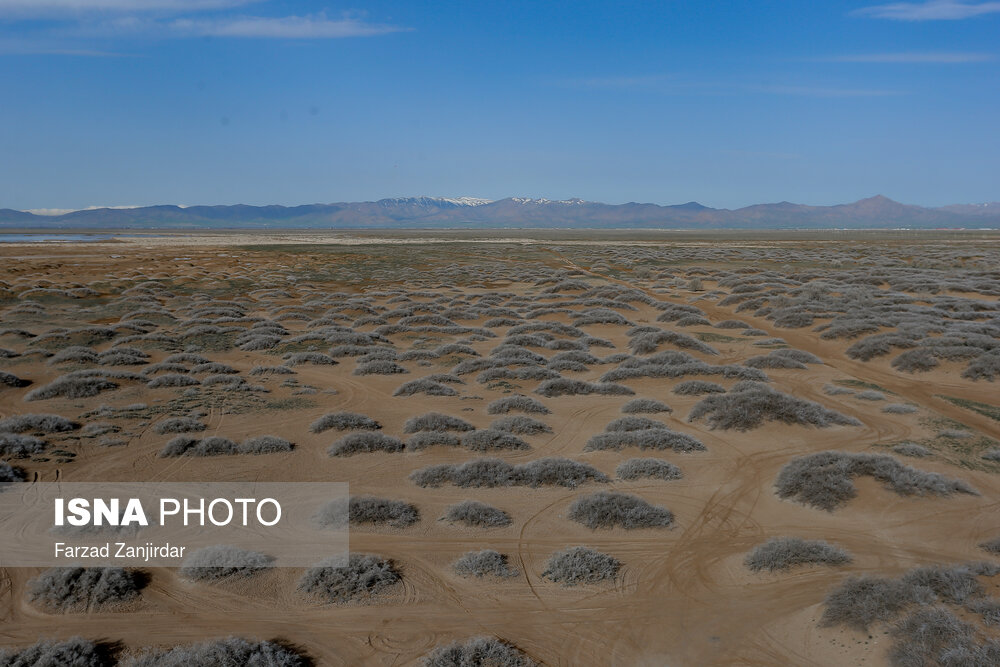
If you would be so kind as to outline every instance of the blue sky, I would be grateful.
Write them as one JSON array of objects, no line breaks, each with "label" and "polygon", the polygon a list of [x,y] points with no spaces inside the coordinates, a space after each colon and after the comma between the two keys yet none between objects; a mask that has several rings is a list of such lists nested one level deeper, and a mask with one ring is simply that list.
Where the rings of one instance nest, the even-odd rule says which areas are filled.
[{"label": "blue sky", "polygon": [[720,208],[783,200],[814,204],[843,203],[879,193],[909,203],[932,205],[1000,200],[1000,2],[945,0],[890,3],[759,0],[618,2],[418,1],[317,2],[282,0],[0,0],[0,207],[28,209],[157,204],[292,204],[376,199],[389,196],[572,197],[611,202],[702,203]]}]

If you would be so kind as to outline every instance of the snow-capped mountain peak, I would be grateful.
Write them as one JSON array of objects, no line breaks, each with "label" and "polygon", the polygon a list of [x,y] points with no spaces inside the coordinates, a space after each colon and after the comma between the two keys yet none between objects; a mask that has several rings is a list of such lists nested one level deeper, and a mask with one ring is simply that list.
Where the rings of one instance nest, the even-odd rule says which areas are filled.
[{"label": "snow-capped mountain peak", "polygon": [[521,204],[552,204],[575,205],[581,205],[587,203],[585,200],[578,198],[573,198],[565,200],[552,200],[544,198],[534,199],[535,198],[517,197],[512,197],[511,201]]},{"label": "snow-capped mountain peak", "polygon": [[432,199],[451,203],[456,205],[465,206],[478,206],[493,203],[494,200],[474,197],[463,196],[461,197],[455,197],[451,198],[447,197],[433,197]]}]

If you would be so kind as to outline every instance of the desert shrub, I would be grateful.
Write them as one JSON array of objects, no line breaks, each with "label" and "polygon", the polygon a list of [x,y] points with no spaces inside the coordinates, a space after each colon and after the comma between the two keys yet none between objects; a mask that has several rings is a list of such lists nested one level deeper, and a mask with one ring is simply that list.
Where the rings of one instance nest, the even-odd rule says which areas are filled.
[{"label": "desert shrub", "polygon": [[980,548],[990,553],[996,554],[1000,554],[1000,538],[992,540],[979,544]]},{"label": "desert shrub", "polygon": [[219,456],[239,453],[239,448],[236,443],[231,440],[217,436],[200,439],[179,435],[168,442],[160,451],[160,458],[168,458],[176,456]]},{"label": "desert shrub", "polygon": [[983,354],[971,362],[962,373],[962,377],[974,381],[982,379],[989,381],[993,381],[996,377],[1000,376],[1000,354],[994,353],[989,354]]},{"label": "desert shrub", "polygon": [[532,448],[524,440],[511,433],[490,428],[464,433],[460,438],[462,446],[473,451],[514,450],[526,450]]},{"label": "desert shrub", "polygon": [[231,455],[239,453],[239,446],[231,440],[217,436],[212,436],[202,439],[191,438],[186,436],[177,436],[169,441],[160,452],[159,457],[164,458],[183,456],[204,456]]},{"label": "desert shrub", "polygon": [[939,361],[930,350],[923,348],[918,348],[904,352],[893,359],[891,363],[892,367],[900,371],[910,373],[930,371],[939,365]]},{"label": "desert shrub", "polygon": [[823,388],[824,393],[831,396],[836,395],[850,395],[855,393],[855,391],[846,387],[836,385],[826,384]]},{"label": "desert shrub", "polygon": [[263,454],[285,452],[291,451],[294,447],[292,443],[280,437],[269,435],[261,435],[248,438],[241,442],[238,448],[238,453],[243,454]]},{"label": "desert shrub", "polygon": [[714,327],[724,329],[745,329],[750,328],[750,325],[744,322],[738,320],[734,320],[730,319],[721,321],[715,324]]},{"label": "desert shrub", "polygon": [[120,385],[102,377],[75,377],[63,376],[45,385],[26,393],[24,401],[46,400],[54,398],[66,398],[75,399],[93,397],[104,391],[115,389]]},{"label": "desert shrub", "polygon": [[144,580],[138,573],[118,567],[59,567],[46,570],[28,583],[27,594],[31,601],[41,607],[64,612],[78,612],[104,609],[129,602],[139,597]]},{"label": "desert shrub", "polygon": [[585,365],[588,365],[601,363],[601,360],[589,353],[581,350],[573,349],[555,354],[550,360],[550,362],[572,362]]},{"label": "desert shrub", "polygon": [[167,363],[192,364],[199,364],[210,363],[210,360],[198,354],[183,352],[185,353],[176,353],[170,355],[163,361]]},{"label": "desert shrub", "polygon": [[93,422],[85,425],[80,431],[80,435],[84,437],[94,437],[120,431],[121,428],[109,422]]},{"label": "desert shrub", "polygon": [[[911,605],[918,605],[917,614],[934,609],[930,605],[940,602],[958,605],[967,605],[981,599],[985,589],[978,579],[978,575],[995,576],[998,572],[998,567],[983,563],[971,563],[966,565],[948,566],[931,565],[913,569],[896,578],[865,576],[849,578],[827,595],[821,625],[844,625],[860,630],[867,630],[872,623],[890,621]],[[903,664],[924,665],[923,661]],[[954,664],[967,664],[960,661]]]},{"label": "desert shrub", "polygon": [[561,377],[556,371],[545,368],[530,367],[516,369],[500,368],[489,369],[477,375],[476,380],[478,383],[485,384],[499,380],[515,380],[519,381],[534,380],[553,380]]},{"label": "desert shrub", "polygon": [[307,663],[294,651],[281,645],[267,641],[256,641],[235,637],[175,647],[169,649],[148,651],[123,663],[124,667],[305,667]]},{"label": "desert shrub", "polygon": [[687,420],[692,421],[705,417],[711,429],[717,429],[746,431],[757,427],[768,421],[779,421],[784,423],[827,427],[833,425],[860,425],[859,421],[811,401],[791,396],[758,383],[746,388],[735,386],[728,393],[707,396],[694,406]]},{"label": "desert shrub", "polygon": [[721,375],[728,378],[739,378],[747,380],[767,381],[768,377],[763,371],[738,365],[713,365],[693,359],[678,359],[673,355],[684,355],[675,351],[668,351],[649,357],[624,360],[619,367],[602,374],[601,381],[608,382],[641,378],[678,378],[690,375]]},{"label": "desert shrub", "polygon": [[154,378],[147,383],[147,387],[152,388],[177,387],[195,386],[201,384],[199,380],[188,375],[173,373],[169,373]]},{"label": "desert shrub", "polygon": [[305,364],[322,365],[335,365],[339,363],[330,356],[322,353],[314,352],[298,352],[288,354],[283,357],[284,365],[293,366]]},{"label": "desert shrub", "polygon": [[422,663],[423,667],[537,667],[538,664],[516,647],[502,640],[491,637],[475,637],[463,643],[457,642],[436,648],[427,655]]},{"label": "desert shrub", "polygon": [[487,407],[487,413],[492,415],[501,414],[505,414],[511,411],[517,411],[529,414],[550,414],[551,410],[538,400],[531,397],[520,395],[505,397],[492,401]]},{"label": "desert shrub", "polygon": [[24,380],[13,374],[5,371],[0,371],[0,386],[6,386],[8,387],[19,388],[27,386],[31,384],[31,380]]},{"label": "desert shrub", "polygon": [[931,455],[933,453],[929,449],[916,443],[908,442],[904,442],[893,447],[893,452],[905,456],[917,458],[923,458]]},{"label": "desert shrub", "polygon": [[324,415],[313,422],[310,426],[310,430],[314,433],[319,433],[333,429],[342,431],[349,430],[378,430],[382,428],[381,424],[373,419],[364,415],[348,412],[337,412]]},{"label": "desert shrub", "polygon": [[624,493],[603,491],[578,498],[570,506],[568,515],[570,519],[578,522],[592,529],[620,527],[626,529],[658,527],[669,527],[673,521],[673,514],[665,508],[652,505],[640,497]]},{"label": "desert shrub", "polygon": [[885,400],[885,395],[881,392],[874,390],[865,390],[857,393],[855,396],[858,399],[872,401],[878,401]]},{"label": "desert shrub", "polygon": [[717,355],[718,351],[710,346],[687,334],[671,331],[662,330],[657,332],[642,333],[631,338],[629,345],[631,350],[634,354],[653,354],[661,343],[667,343],[682,349],[688,349],[710,355]]},{"label": "desert shrub", "polygon": [[398,452],[403,450],[405,444],[397,438],[374,432],[357,432],[347,434],[332,444],[327,451],[330,456],[349,456],[361,453],[370,453],[379,451],[388,452]]},{"label": "desert shrub", "polygon": [[401,576],[391,561],[369,554],[351,553],[347,565],[337,566],[328,561],[319,563],[306,571],[298,583],[299,590],[328,602],[341,603],[365,600],[384,592],[402,580]]},{"label": "desert shrub", "polygon": [[454,396],[458,394],[456,390],[446,385],[427,378],[420,378],[405,383],[396,389],[392,396],[400,396],[405,397],[421,393],[433,396]]},{"label": "desert shrub", "polygon": [[424,449],[431,446],[440,446],[459,447],[462,443],[460,438],[453,433],[442,431],[420,431],[410,436],[406,442],[406,449],[416,451]]},{"label": "desert shrub", "polygon": [[0,419],[0,433],[17,433],[36,432],[48,434],[71,431],[78,428],[77,424],[62,416],[42,413],[44,414],[22,414]]},{"label": "desert shrub", "polygon": [[507,555],[491,549],[486,549],[479,551],[469,551],[452,564],[456,572],[464,576],[473,576],[480,578],[488,576],[500,578],[510,578],[518,576],[520,572],[509,565]]},{"label": "desert shrub", "polygon": [[805,364],[823,364],[822,360],[815,355],[809,352],[790,348],[786,348],[772,351],[768,356],[775,358],[787,358]]},{"label": "desert shrub", "polygon": [[248,577],[272,567],[273,558],[261,553],[243,549],[229,545],[216,545],[198,549],[191,553],[183,562],[178,574],[188,579],[198,581],[215,581],[224,579]]},{"label": "desert shrub", "polygon": [[567,586],[573,586],[581,584],[593,584],[616,577],[621,565],[620,561],[611,556],[584,546],[576,546],[555,553],[550,557],[542,576]]},{"label": "desert shrub", "polygon": [[195,374],[205,373],[216,374],[237,374],[239,371],[226,364],[215,362],[208,362],[206,363],[199,364],[190,369],[190,373]]},{"label": "desert shrub", "polygon": [[55,365],[64,363],[79,364],[97,364],[99,359],[97,352],[91,348],[80,346],[69,346],[53,354],[47,361],[48,364]]},{"label": "desert shrub", "polygon": [[110,667],[113,663],[104,648],[79,637],[73,637],[64,641],[42,640],[33,645],[23,649],[15,650],[0,649],[0,667]]},{"label": "desert shrub", "polygon": [[448,508],[443,518],[448,521],[465,524],[466,526],[486,528],[491,527],[503,527],[511,524],[511,517],[504,511],[484,503],[472,500],[466,500]]},{"label": "desert shrub", "polygon": [[1000,448],[991,448],[982,454],[981,457],[982,459],[990,461],[1000,462]]},{"label": "desert shrub", "polygon": [[982,618],[985,625],[990,626],[1000,625],[1000,601],[990,597],[990,599],[975,600],[967,604],[966,608],[970,611],[978,615]]},{"label": "desert shrub", "polygon": [[[367,524],[379,525],[386,524],[398,528],[404,528],[410,526],[419,521],[419,511],[415,505],[403,501],[367,496],[351,496],[349,503],[348,514],[349,522],[356,525]],[[342,507],[337,510],[342,516],[343,512]]]},{"label": "desert shrub", "polygon": [[465,384],[465,381],[455,375],[446,373],[437,373],[427,376],[426,379],[428,380],[441,383],[460,384]]},{"label": "desert shrub", "polygon": [[492,430],[503,431],[520,435],[535,435],[545,433],[552,433],[552,429],[545,423],[531,417],[520,415],[513,415],[497,419],[488,427]]},{"label": "desert shrub", "polygon": [[572,488],[589,481],[608,482],[608,477],[590,465],[566,459],[553,457],[540,459],[524,464],[514,465],[497,458],[476,459],[462,464],[444,464],[429,466],[411,473],[410,479],[419,486],[436,487],[446,483],[465,488],[475,487],[540,486],[562,486]]},{"label": "desert shrub", "polygon": [[281,336],[261,334],[259,335],[248,334],[240,337],[237,341],[240,349],[246,351],[260,351],[275,348],[281,341]]},{"label": "desert shrub", "polygon": [[207,428],[205,424],[191,417],[172,417],[163,420],[154,425],[153,430],[158,434],[197,432],[203,431]]},{"label": "desert shrub", "polygon": [[633,390],[623,385],[607,382],[593,383],[567,378],[556,378],[543,381],[534,391],[542,396],[549,397],[584,395],[635,395]]},{"label": "desert shrub", "polygon": [[808,367],[803,363],[791,358],[776,356],[772,355],[761,355],[752,357],[743,362],[745,366],[753,368],[764,369],[805,369]]},{"label": "desert shrub", "polygon": [[621,463],[616,469],[616,474],[619,479],[628,480],[647,479],[675,480],[683,477],[682,471],[675,465],[665,460],[652,458],[634,458]]},{"label": "desert shrub", "polygon": [[672,391],[678,395],[697,395],[721,393],[725,393],[726,390],[719,384],[707,381],[697,380],[687,380],[676,385]]},{"label": "desert shrub", "polygon": [[637,398],[627,402],[622,406],[621,411],[626,414],[632,414],[645,413],[649,414],[656,413],[668,413],[673,411],[668,405],[656,400],[645,398]]},{"label": "desert shrub", "polygon": [[677,320],[676,319],[676,324],[681,327],[698,326],[708,326],[712,324],[708,319],[699,315],[686,315]]},{"label": "desert shrub", "polygon": [[413,433],[421,431],[458,431],[462,432],[475,430],[475,426],[460,418],[439,413],[432,412],[420,416],[411,418],[406,421],[403,428],[403,433]]},{"label": "desert shrub", "polygon": [[916,344],[916,339],[910,335],[895,333],[880,333],[860,340],[850,346],[845,353],[851,358],[866,362],[877,357],[887,355],[895,348],[913,348]]},{"label": "desert shrub", "polygon": [[575,487],[589,481],[603,483],[608,481],[608,477],[590,465],[563,458],[549,457],[518,465],[515,471],[518,477],[525,484],[530,487],[553,486]]},{"label": "desert shrub", "polygon": [[666,428],[657,428],[631,431],[616,431],[597,434],[588,439],[583,451],[620,450],[626,447],[636,447],[642,450],[650,449],[659,450],[669,449],[679,452],[703,451],[705,447],[699,440],[687,434],[672,431]]},{"label": "desert shrub", "polygon": [[906,404],[892,403],[885,405],[882,409],[882,413],[893,414],[911,414],[917,412],[918,410],[917,406]]},{"label": "desert shrub", "polygon": [[376,348],[367,345],[345,344],[339,344],[330,349],[329,353],[331,357],[345,357],[343,356],[356,357],[366,355]]},{"label": "desert shrub", "polygon": [[10,433],[0,433],[0,456],[8,458],[24,458],[41,452],[45,449],[46,443],[39,438],[33,436]]},{"label": "desert shrub", "polygon": [[100,365],[107,366],[144,365],[148,363],[149,354],[135,348],[117,347],[110,350],[98,354],[98,361]]},{"label": "desert shrub", "polygon": [[19,482],[25,480],[25,475],[23,470],[12,466],[6,462],[0,460],[0,482]]},{"label": "desert shrub", "polygon": [[959,604],[965,603],[968,599],[982,596],[984,588],[977,578],[979,574],[997,575],[997,569],[985,570],[974,564],[951,566],[932,565],[914,568],[904,573],[901,580],[904,584],[919,591],[931,591],[935,598],[948,603]]},{"label": "desert shrub", "polygon": [[892,667],[922,667],[926,665],[983,667],[1000,663],[1000,642],[989,640],[984,644],[977,644],[974,626],[961,620],[945,606],[917,609],[890,630],[893,641],[888,654],[889,662]]},{"label": "desert shrub", "polygon": [[616,419],[606,425],[605,432],[633,431],[656,429],[668,429],[667,425],[658,421],[644,417],[632,416],[628,416]]},{"label": "desert shrub", "polygon": [[825,607],[820,624],[826,626],[843,625],[866,632],[872,623],[889,621],[897,615],[907,606],[917,601],[917,591],[900,580],[865,575],[857,577],[850,577],[828,594],[824,602]]},{"label": "desert shrub", "polygon": [[775,537],[754,548],[747,556],[744,562],[747,568],[753,571],[776,571],[789,569],[797,565],[806,564],[839,565],[849,563],[852,559],[849,553],[840,548],[821,540],[806,540],[795,537]]},{"label": "desert shrub", "polygon": [[361,376],[368,375],[382,375],[403,374],[410,373],[406,368],[393,361],[387,360],[376,360],[363,363],[358,365],[352,374]]},{"label": "desert shrub", "polygon": [[296,371],[284,365],[276,365],[274,366],[255,366],[247,373],[251,376],[265,375],[269,374],[278,375],[292,375],[296,374]]},{"label": "desert shrub", "polygon": [[955,493],[978,494],[975,490],[963,481],[951,479],[937,473],[925,472],[905,465],[890,456],[861,453],[827,451],[795,458],[782,468],[776,481],[777,494],[782,498],[791,498],[808,505],[830,511],[845,503],[857,494],[852,478],[864,475],[871,476],[899,495],[928,495],[949,496]]}]

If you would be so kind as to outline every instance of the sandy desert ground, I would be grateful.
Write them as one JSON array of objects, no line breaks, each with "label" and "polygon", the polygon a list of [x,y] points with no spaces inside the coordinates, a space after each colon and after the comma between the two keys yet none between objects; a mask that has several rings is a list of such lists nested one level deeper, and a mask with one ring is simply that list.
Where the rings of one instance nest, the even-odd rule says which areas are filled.
[{"label": "sandy desert ground", "polygon": [[[122,607],[63,612],[32,602],[28,590],[41,569],[6,568],[0,582],[0,646],[14,650],[45,638],[81,637],[113,646],[121,654],[231,636],[280,642],[316,665],[417,665],[437,647],[479,636],[500,638],[544,665],[791,665],[830,666],[902,664],[892,645],[911,640],[895,627],[924,609],[948,610],[970,626],[965,647],[987,651],[997,632],[1000,579],[989,566],[972,566],[971,593],[951,596],[935,586],[865,630],[822,622],[826,596],[852,576],[899,577],[921,566],[1000,562],[983,544],[1000,538],[1000,451],[1000,383],[1000,237],[922,236],[876,239],[605,240],[594,245],[546,238],[413,242],[365,237],[345,243],[281,236],[133,238],[89,244],[0,244],[0,369],[16,379],[0,385],[0,418],[50,412],[78,422],[77,430],[39,434],[45,445],[18,456],[10,444],[1,459],[32,481],[347,481],[353,494],[412,502],[421,517],[411,526],[352,525],[351,551],[388,558],[402,579],[383,591],[344,603],[326,603],[297,590],[302,570],[278,569],[214,583],[188,581],[172,569],[151,568],[139,598]],[[528,445],[519,449],[434,446],[331,456],[327,450],[345,432],[309,430],[326,413],[345,411],[375,418],[383,434],[408,441],[403,422],[431,411],[451,415],[485,430],[499,417],[486,409],[494,400],[521,394],[537,399],[551,412],[532,415],[552,431],[516,436]],[[906,483],[855,473],[854,487],[829,510],[778,493],[776,479],[788,463],[827,450],[887,456],[920,472]],[[485,457],[517,464],[558,456],[591,466],[608,478],[572,486],[420,486],[409,477],[414,471]],[[206,429],[192,437],[277,435],[295,444],[289,453],[160,456],[173,434],[157,434],[158,422],[200,409]],[[590,528],[570,518],[573,502],[602,490],[630,494],[673,513],[670,526]],[[638,415],[662,423],[648,435],[654,443],[677,443],[664,432],[688,434],[704,448],[662,444],[602,449],[587,445],[636,398],[661,400],[671,411]],[[843,565],[803,564],[772,572],[747,569],[746,555],[771,537],[828,541],[851,555]],[[568,587],[542,575],[553,553],[581,544],[620,560],[620,569],[608,580]],[[703,400],[778,392],[780,419],[737,428],[690,414]],[[440,519],[449,507],[470,498],[507,512],[509,526],[468,528]],[[516,578],[461,576],[451,564],[466,552],[483,549],[505,553]],[[620,479],[615,467],[632,458],[658,458],[680,467],[681,479]],[[437,374],[450,395],[393,395],[402,384]],[[89,397],[53,382],[73,372],[80,381],[104,380]],[[725,393],[677,394],[674,387],[694,379],[719,384]],[[195,371],[196,362],[163,362],[180,352],[231,367]],[[164,374],[194,378],[187,386],[154,386]],[[393,373],[356,375],[359,365],[376,362]],[[924,664],[941,664],[940,646],[929,644]],[[815,409],[819,403],[822,424],[793,423]],[[279,365],[290,373],[250,371]],[[742,407],[721,402],[716,415]]]}]

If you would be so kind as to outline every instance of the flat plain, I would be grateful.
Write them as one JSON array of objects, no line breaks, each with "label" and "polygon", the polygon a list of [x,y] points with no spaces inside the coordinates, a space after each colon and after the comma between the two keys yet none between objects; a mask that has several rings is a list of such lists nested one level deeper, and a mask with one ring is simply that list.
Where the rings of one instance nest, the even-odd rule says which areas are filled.
[{"label": "flat plain", "polygon": [[[81,244],[0,244],[0,475],[11,481],[345,481],[351,484],[351,565],[343,571],[261,568],[226,572],[153,568],[67,579],[64,573],[11,567],[0,572],[0,645],[12,656],[41,640],[85,639],[76,649],[97,664],[214,664],[203,656],[269,654],[274,665],[457,665],[491,653],[500,665],[989,665],[1000,659],[1000,519],[1000,234],[980,232],[665,234],[661,233],[499,232],[232,233],[151,235]],[[113,575],[115,595],[94,594]],[[231,636],[250,642],[195,646]]]}]

